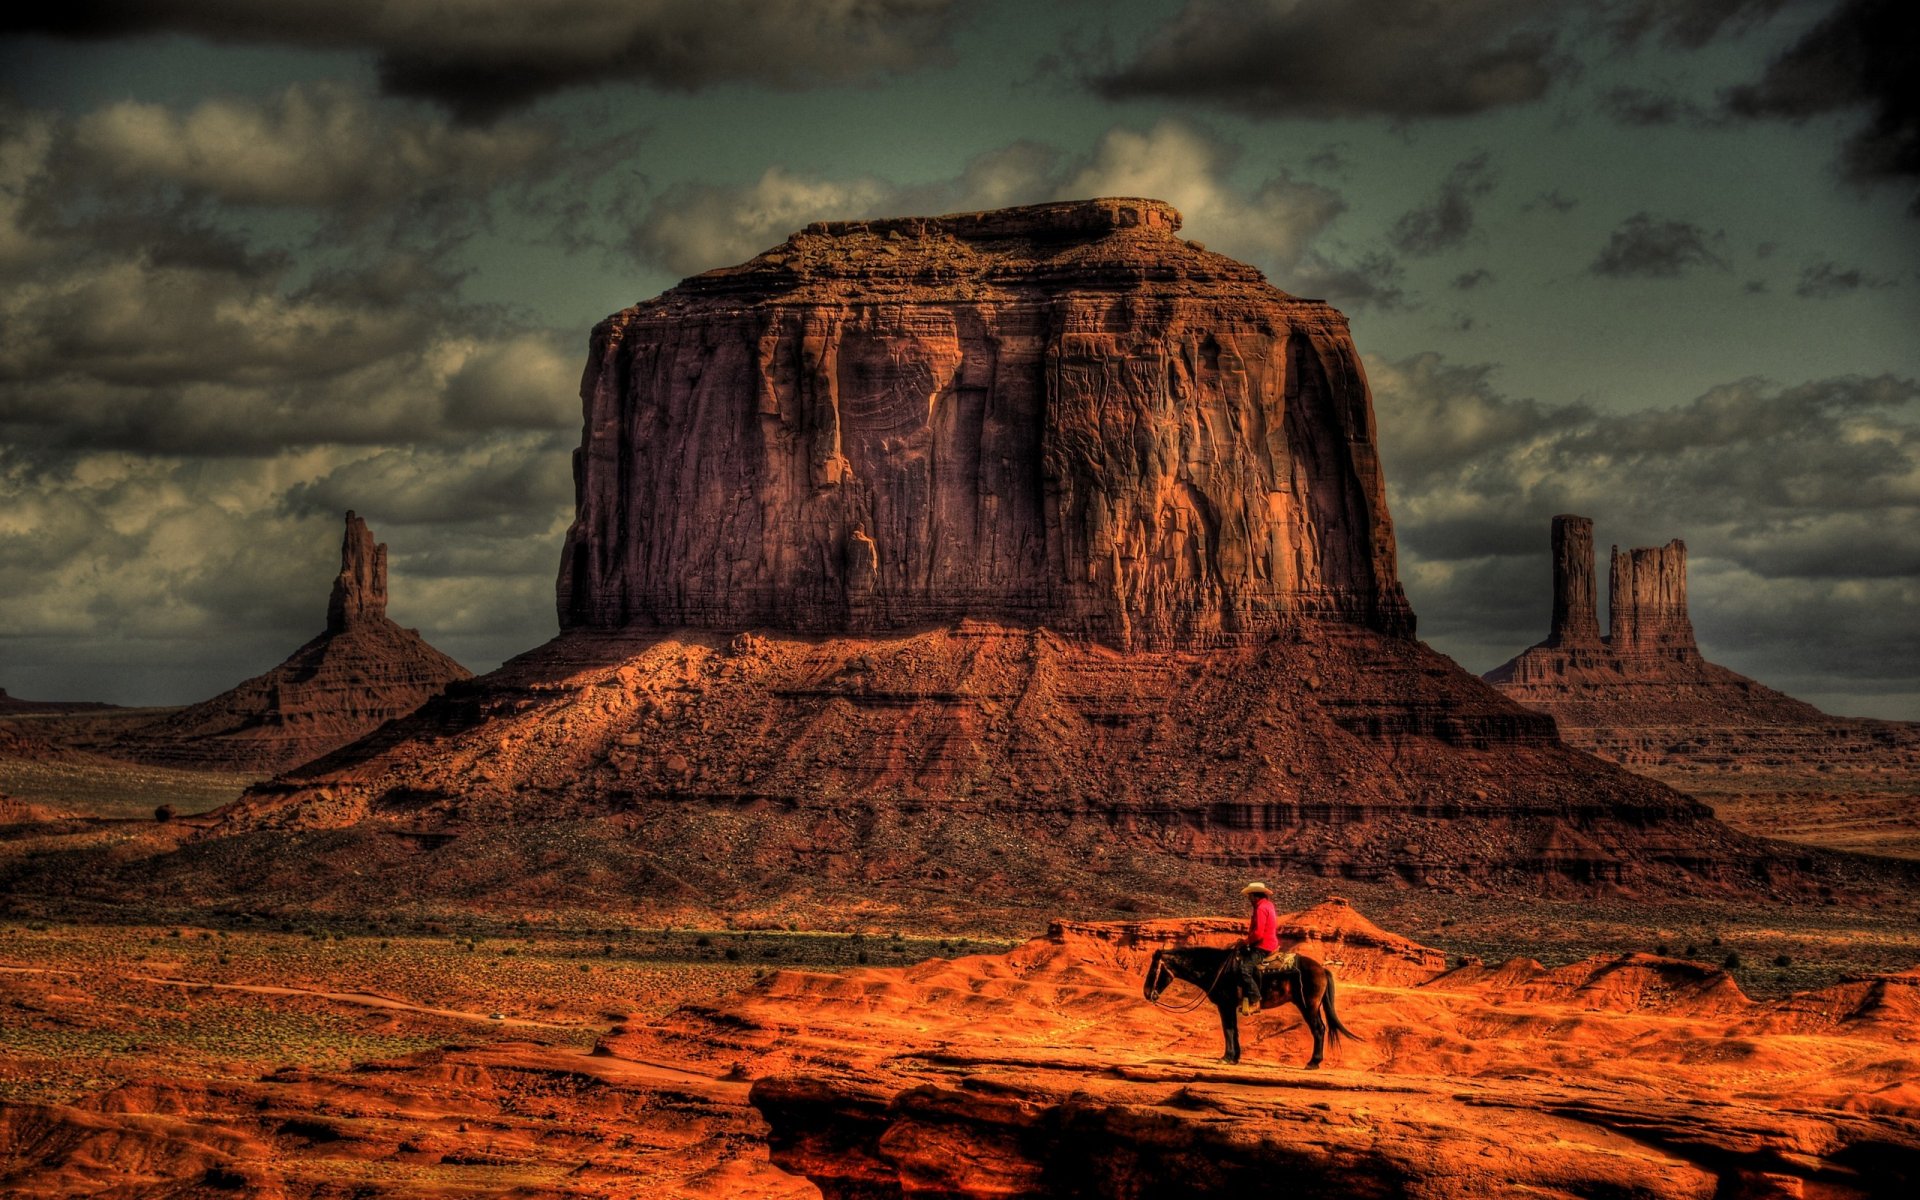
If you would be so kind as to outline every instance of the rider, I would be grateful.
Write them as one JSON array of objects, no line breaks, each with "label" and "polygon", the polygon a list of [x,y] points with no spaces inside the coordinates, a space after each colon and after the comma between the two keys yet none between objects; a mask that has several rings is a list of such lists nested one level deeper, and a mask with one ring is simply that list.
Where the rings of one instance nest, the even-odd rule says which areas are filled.
[{"label": "rider", "polygon": [[1249,924],[1239,959],[1242,997],[1240,1007],[1241,1016],[1257,1011],[1260,1003],[1259,966],[1266,958],[1278,951],[1277,912],[1272,902],[1270,888],[1263,882],[1252,882],[1240,892],[1249,899],[1251,909]]}]

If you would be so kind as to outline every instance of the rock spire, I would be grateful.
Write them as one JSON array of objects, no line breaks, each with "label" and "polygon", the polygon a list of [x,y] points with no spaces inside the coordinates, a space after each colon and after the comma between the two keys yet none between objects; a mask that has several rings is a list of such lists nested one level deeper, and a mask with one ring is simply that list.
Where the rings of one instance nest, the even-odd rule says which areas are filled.
[{"label": "rock spire", "polygon": [[327,632],[338,634],[357,624],[385,618],[387,599],[387,545],[376,543],[365,521],[349,510],[346,514],[341,556],[341,569],[333,584],[328,604]]},{"label": "rock spire", "polygon": [[1553,607],[1548,645],[1582,644],[1597,643],[1600,639],[1596,600],[1596,587],[1591,519],[1564,514],[1553,517],[1552,526],[1553,584]]},{"label": "rock spire", "polygon": [[1609,644],[1616,654],[1664,653],[1673,656],[1698,655],[1688,611],[1686,581],[1686,546],[1677,538],[1663,546],[1635,548],[1623,553],[1616,545],[1611,551]]}]

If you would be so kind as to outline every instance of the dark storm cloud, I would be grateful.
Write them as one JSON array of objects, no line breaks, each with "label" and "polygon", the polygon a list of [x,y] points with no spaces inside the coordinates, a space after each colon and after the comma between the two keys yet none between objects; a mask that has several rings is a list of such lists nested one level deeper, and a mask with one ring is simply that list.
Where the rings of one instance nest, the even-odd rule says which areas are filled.
[{"label": "dark storm cloud", "polygon": [[1560,214],[1571,212],[1579,203],[1578,199],[1565,196],[1556,189],[1541,193],[1532,200],[1523,205],[1521,211],[1529,212],[1544,208]]},{"label": "dark storm cloud", "polygon": [[1553,513],[1575,512],[1595,518],[1600,544],[1645,545],[1683,537],[1692,553],[1695,623],[1710,646],[1742,649],[1771,665],[1777,687],[1844,674],[1891,683],[1920,672],[1908,608],[1920,594],[1920,382],[1896,377],[1838,377],[1785,388],[1748,379],[1717,387],[1684,404],[1629,413],[1603,413],[1585,406],[1551,406],[1498,393],[1487,366],[1455,366],[1432,354],[1369,365],[1396,528],[1406,559],[1403,575],[1428,635],[1450,638],[1484,670],[1545,634],[1547,525]]},{"label": "dark storm cloud", "polygon": [[1494,182],[1487,153],[1482,151],[1452,168],[1428,203],[1400,215],[1388,234],[1394,246],[1404,253],[1416,256],[1430,255],[1462,245],[1474,228],[1474,201],[1483,198],[1493,190]]},{"label": "dark storm cloud", "polygon": [[1609,33],[1617,40],[1629,45],[1653,37],[1672,45],[1688,48],[1700,48],[1725,32],[1737,32],[1766,19],[1787,6],[1788,0],[1612,0],[1598,5]]},{"label": "dark storm cloud", "polygon": [[1633,86],[1621,86],[1610,89],[1601,95],[1600,102],[1604,111],[1616,121],[1629,126],[1644,127],[1660,126],[1701,119],[1704,115],[1696,104],[1672,93]]},{"label": "dark storm cloud", "polygon": [[1455,276],[1450,285],[1454,289],[1463,291],[1472,290],[1491,283],[1496,278],[1490,269],[1482,267]]},{"label": "dark storm cloud", "polygon": [[1710,233],[1691,222],[1657,218],[1643,211],[1628,218],[1610,234],[1609,239],[1589,267],[1590,273],[1610,277],[1676,278],[1692,269],[1705,266],[1726,268],[1727,263],[1714,248],[1723,238],[1719,233]]},{"label": "dark storm cloud", "polygon": [[1804,268],[1794,290],[1796,296],[1813,299],[1829,299],[1858,291],[1863,288],[1881,288],[1894,286],[1894,280],[1866,272],[1859,268],[1842,268],[1831,262],[1822,262]]},{"label": "dark storm cloud", "polygon": [[[1920,78],[1920,40],[1914,36],[1914,11],[1909,0],[1844,0],[1775,60],[1756,82],[1729,90],[1723,98],[1726,111],[1741,118],[1799,121],[1830,112],[1858,112],[1863,122],[1844,141],[1838,165],[1847,178],[1865,182],[1894,181],[1912,187],[1920,177]],[[1909,212],[1920,217],[1920,192],[1916,192]]]},{"label": "dark storm cloud", "polygon": [[1337,117],[1383,114],[1400,117],[1458,116],[1540,99],[1565,63],[1549,22],[1557,5],[1543,7],[1530,0],[1460,0],[1438,5],[1404,3],[1399,0],[1324,0],[1314,3],[1189,0],[1178,15],[1147,38],[1134,60],[1092,80],[1096,90],[1111,98],[1159,97],[1209,102],[1260,116]]},{"label": "dark storm cloud", "polygon": [[[505,123],[477,132],[331,89],[290,89],[277,96],[178,109],[120,104],[74,119],[17,110],[0,111],[0,472],[0,631],[13,687],[138,702],[197,700],[273,664],[320,628],[344,508],[357,509],[394,549],[393,613],[455,653],[486,663],[526,647],[552,628],[551,558],[572,499],[567,451],[578,431],[579,340],[460,297],[461,272],[447,256],[487,216],[488,194],[549,160],[547,134]],[[312,250],[300,256],[244,231],[263,210]],[[416,188],[445,201],[422,220]]]},{"label": "dark storm cloud", "polygon": [[610,82],[637,82],[664,89],[692,91],[723,82],[746,81],[787,89],[854,82],[947,61],[959,7],[953,0],[575,0],[561,5],[523,0],[470,0],[456,8],[436,0],[77,0],[61,5],[29,5],[0,20],[0,29],[90,40],[180,33],[220,41],[373,53],[382,87],[390,94],[433,100],[467,119],[488,119],[556,92]]},{"label": "dark storm cloud", "polygon": [[1627,49],[1647,41],[1692,51],[1765,20],[1785,6],[1786,0],[1457,0],[1440,5],[1405,0],[1260,0],[1189,0],[1176,16],[1147,36],[1131,61],[1093,76],[1092,87],[1112,99],[1147,97],[1189,100],[1269,117],[1344,117],[1378,115],[1408,119],[1462,116],[1540,100],[1558,83],[1577,74],[1575,51],[1592,40]]}]

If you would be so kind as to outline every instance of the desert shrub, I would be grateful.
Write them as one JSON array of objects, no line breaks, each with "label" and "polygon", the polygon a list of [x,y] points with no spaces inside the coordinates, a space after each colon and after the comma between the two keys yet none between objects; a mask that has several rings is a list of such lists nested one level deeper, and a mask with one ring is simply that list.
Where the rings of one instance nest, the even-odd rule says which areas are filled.
[{"label": "desert shrub", "polygon": [[740,956],[738,948],[730,946],[725,949],[724,954],[725,959],[729,961],[738,961]]},{"label": "desert shrub", "polygon": [[1783,953],[1775,956],[1773,960],[1773,965],[1778,968],[1785,968],[1791,965],[1792,960],[1789,955]]},{"label": "desert shrub", "polygon": [[176,814],[175,806],[170,803],[163,803],[154,809],[154,819],[158,822],[167,822],[172,820]]},{"label": "desert shrub", "polygon": [[1740,968],[1743,965],[1741,957],[1737,951],[1728,953],[1723,960],[1723,966],[1727,969],[1731,970]]}]

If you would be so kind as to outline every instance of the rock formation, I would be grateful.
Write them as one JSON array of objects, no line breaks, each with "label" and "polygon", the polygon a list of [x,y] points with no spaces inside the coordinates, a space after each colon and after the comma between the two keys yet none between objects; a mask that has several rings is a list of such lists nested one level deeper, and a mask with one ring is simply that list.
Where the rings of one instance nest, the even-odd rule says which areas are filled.
[{"label": "rock formation", "polygon": [[[1685,544],[1676,539],[1664,546],[1611,551],[1609,634],[1602,638],[1591,620],[1593,563],[1590,520],[1563,514],[1552,521],[1553,615],[1547,638],[1484,676],[1513,699],[1552,716],[1566,741],[1745,815],[1757,832],[1788,833],[1831,846],[1920,856],[1920,822],[1898,798],[1920,785],[1920,725],[1836,717],[1705,659],[1697,648],[1687,604]],[[1887,810],[1874,830],[1840,818],[1839,808],[1858,814],[1861,805]]]},{"label": "rock formation", "polygon": [[[1453,888],[1788,887],[1799,866],[1715,823],[1697,803],[1560,745],[1549,720],[1514,704],[1416,641],[1397,579],[1364,375],[1340,314],[1269,287],[1254,270],[1177,238],[1178,214],[1153,200],[1105,200],[961,216],[812,226],[743,266],[706,273],[597,327],[585,378],[577,505],[558,580],[562,636],[324,761],[257,788],[220,818],[223,835],[278,827],[359,829],[366,854],[337,903],[400,887],[520,895],[528,882],[500,843],[556,820],[605,822],[594,870],[537,874],[546,902],[611,903],[724,908],[769,886],[808,908],[917,906],[931,889],[961,908],[1031,907],[1102,883],[1120,858],[1149,892],[1182,893],[1204,871],[1289,870]],[[397,848],[458,843],[464,852],[401,862]],[[643,862],[617,849],[636,837],[652,848]]]},{"label": "rock formation", "polygon": [[946,217],[816,224],[740,267],[706,273],[597,326],[584,383],[585,435],[574,462],[578,502],[559,577],[562,628],[681,627],[826,631],[895,629],[975,617],[1041,625],[1121,646],[1166,649],[1254,640],[1305,614],[1409,633],[1413,621],[1398,584],[1367,385],[1344,318],[1325,304],[1282,294],[1253,269],[1175,237],[1180,214],[1156,200],[1103,200]]},{"label": "rock formation", "polygon": [[1612,548],[1609,582],[1610,609],[1608,645],[1616,657],[1655,655],[1683,661],[1699,657],[1687,609],[1686,588],[1686,551],[1684,543],[1676,538],[1662,547],[1635,548],[1623,554],[1617,546]]},{"label": "rock formation", "polygon": [[1586,518],[1562,514],[1553,518],[1553,573],[1554,601],[1548,645],[1556,646],[1597,644],[1600,640],[1592,541],[1592,522]]},{"label": "rock formation", "polygon": [[409,714],[452,682],[471,678],[471,673],[422,639],[416,630],[403,629],[387,617],[387,547],[375,544],[365,521],[348,511],[339,573],[328,601],[327,628],[275,668],[220,695],[172,713],[116,738],[104,752],[145,762],[271,774],[305,763],[358,739],[388,721]]},{"label": "rock formation", "polygon": [[[1448,970],[1418,965],[1421,946],[1390,934],[1298,936],[1320,923],[1371,925],[1338,900],[1290,916],[1284,946],[1336,963],[1340,1015],[1366,1041],[1345,1043],[1322,1071],[1300,1072],[1309,1037],[1291,1010],[1250,1018],[1242,1034],[1264,1039],[1238,1067],[1218,1065],[1219,1027],[1210,1010],[1180,1012],[1197,993],[1178,983],[1157,1009],[1139,991],[1152,951],[1176,944],[1230,942],[1233,922],[1056,923],[1046,935],[1006,954],[825,976],[786,970],[720,1010],[682,1010],[656,1028],[615,1031],[602,1048],[638,1058],[700,1046],[709,1061],[746,1063],[775,1164],[811,1180],[829,1200],[876,1196],[1123,1198],[1164,1195],[1422,1196],[1439,1200],[1496,1195],[1697,1197],[1897,1194],[1920,1178],[1915,1092],[1895,1070],[1842,1066],[1885,1056],[1911,1070],[1915,1056],[1904,1023],[1920,1012],[1920,972],[1875,976],[1779,1001],[1755,1003],[1719,968],[1647,954],[1602,955],[1551,970],[1527,959]],[[1834,1047],[1833,1070],[1806,1071],[1814,1046]],[[1873,1047],[1858,1059],[1839,1047]]]}]

